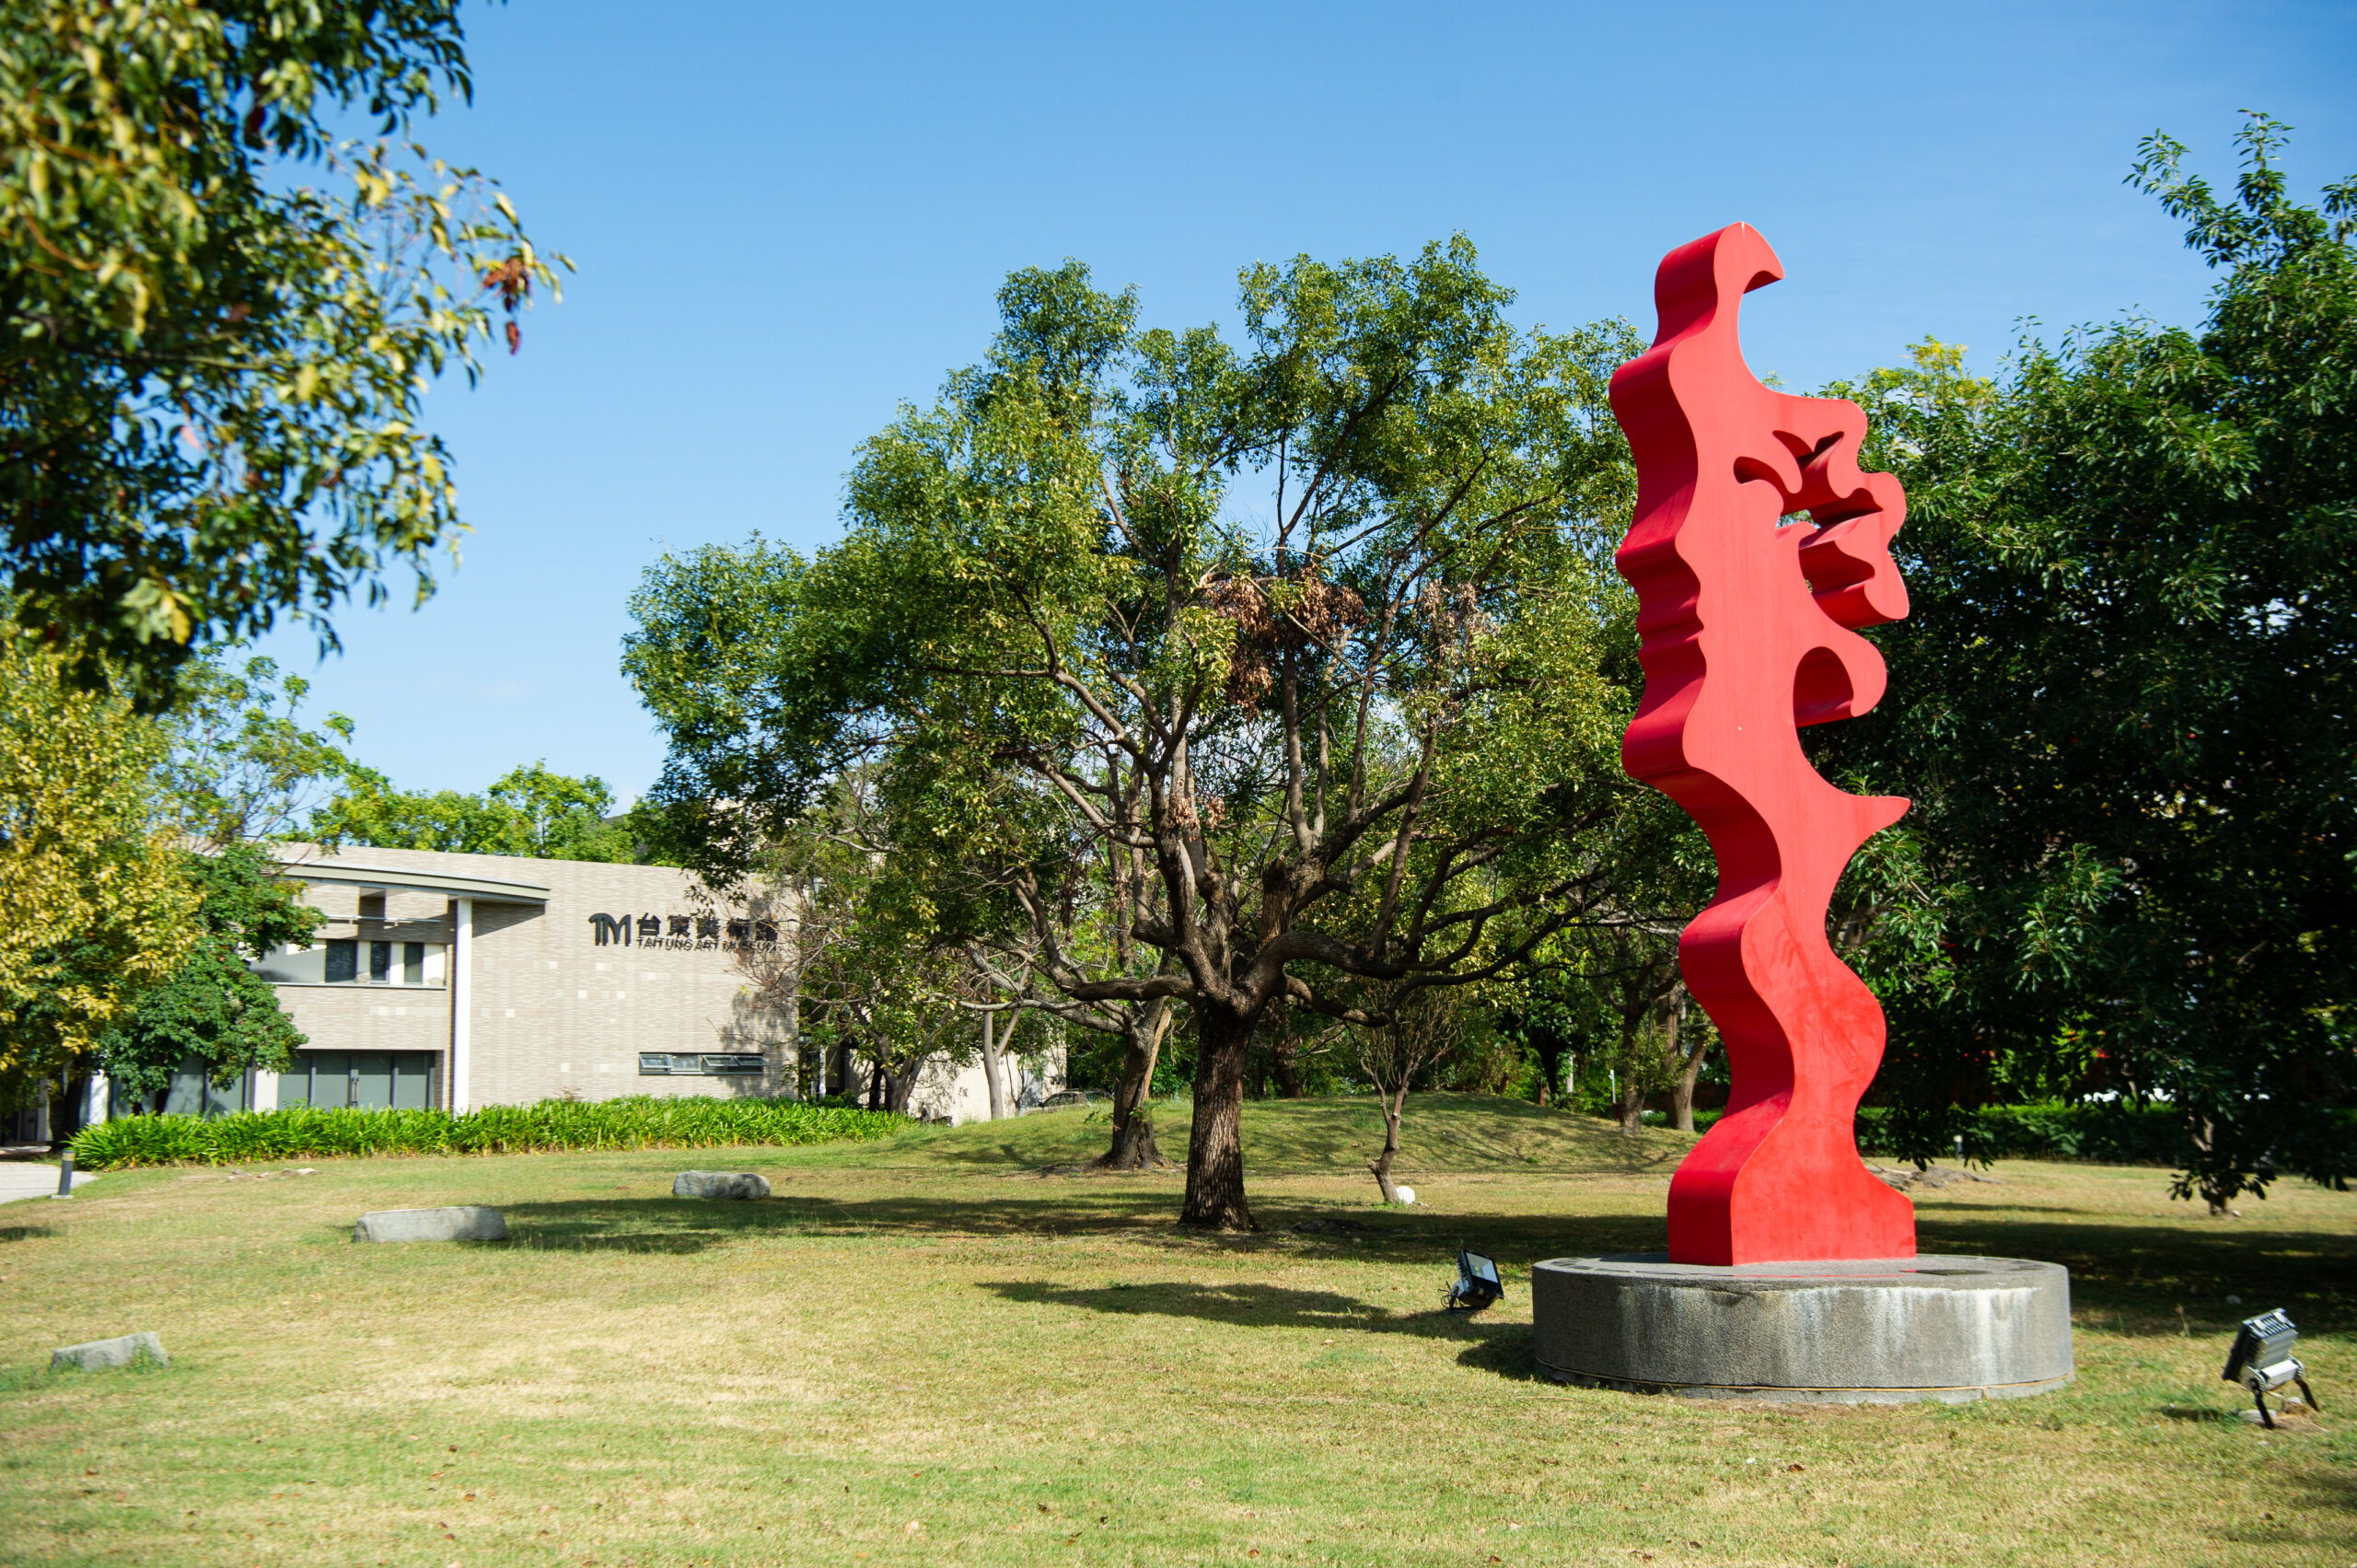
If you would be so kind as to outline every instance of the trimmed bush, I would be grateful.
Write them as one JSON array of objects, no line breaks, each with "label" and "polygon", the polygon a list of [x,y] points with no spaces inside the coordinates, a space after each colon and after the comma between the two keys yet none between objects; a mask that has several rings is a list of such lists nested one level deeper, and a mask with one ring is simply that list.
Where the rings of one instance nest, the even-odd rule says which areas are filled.
[{"label": "trimmed bush", "polygon": [[76,1133],[71,1145],[77,1167],[93,1170],[146,1165],[258,1163],[338,1156],[417,1156],[795,1144],[886,1138],[911,1125],[902,1115],[782,1099],[660,1098],[642,1096],[593,1102],[547,1099],[530,1106],[490,1106],[458,1116],[440,1110],[295,1108],[205,1119],[183,1115],[137,1116],[102,1122]]}]

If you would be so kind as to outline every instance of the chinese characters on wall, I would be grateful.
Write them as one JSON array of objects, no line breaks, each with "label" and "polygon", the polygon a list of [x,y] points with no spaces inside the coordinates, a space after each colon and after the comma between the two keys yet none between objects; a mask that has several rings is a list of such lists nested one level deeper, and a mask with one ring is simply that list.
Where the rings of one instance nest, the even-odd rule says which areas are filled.
[{"label": "chinese characters on wall", "polygon": [[712,914],[610,914],[600,912],[587,916],[596,947],[630,946],[682,950],[698,949],[772,948],[778,945],[778,928],[774,921],[722,917]]}]

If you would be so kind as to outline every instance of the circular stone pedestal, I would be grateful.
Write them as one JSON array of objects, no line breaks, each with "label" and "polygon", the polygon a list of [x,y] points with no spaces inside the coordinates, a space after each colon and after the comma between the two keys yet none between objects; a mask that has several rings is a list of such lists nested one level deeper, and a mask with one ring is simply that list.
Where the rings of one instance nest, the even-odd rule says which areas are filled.
[{"label": "circular stone pedestal", "polygon": [[1664,1253],[1551,1260],[1533,1266],[1531,1289],[1538,1360],[1541,1372],[1561,1381],[1698,1397],[1844,1402],[1964,1401],[2040,1393],[2073,1376],[2067,1271],[2059,1265],[2018,1260],[1925,1255],[1903,1260],[1814,1261],[1725,1267],[1671,1263]]}]

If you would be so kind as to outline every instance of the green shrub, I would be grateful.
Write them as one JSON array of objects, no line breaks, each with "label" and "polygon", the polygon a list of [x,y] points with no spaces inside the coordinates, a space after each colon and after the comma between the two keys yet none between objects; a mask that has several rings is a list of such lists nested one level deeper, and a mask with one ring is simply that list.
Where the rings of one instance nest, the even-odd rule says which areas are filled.
[{"label": "green shrub", "polygon": [[[2168,1105],[2136,1106],[2123,1102],[2049,1103],[1991,1106],[1957,1114],[1956,1129],[1963,1133],[1967,1156],[1976,1160],[2013,1157],[2180,1167],[2190,1153],[2184,1118]],[[1864,1107],[1857,1114],[1858,1143],[1863,1153],[1896,1156],[1889,1107]]]},{"label": "green shrub", "polygon": [[563,1150],[794,1144],[885,1138],[911,1124],[900,1115],[780,1099],[659,1098],[642,1096],[594,1102],[547,1099],[530,1106],[491,1106],[459,1115],[439,1110],[296,1108],[203,1119],[182,1115],[134,1116],[87,1127],[71,1141],[76,1165],[91,1170],[145,1165],[256,1163],[316,1157],[520,1153]]}]

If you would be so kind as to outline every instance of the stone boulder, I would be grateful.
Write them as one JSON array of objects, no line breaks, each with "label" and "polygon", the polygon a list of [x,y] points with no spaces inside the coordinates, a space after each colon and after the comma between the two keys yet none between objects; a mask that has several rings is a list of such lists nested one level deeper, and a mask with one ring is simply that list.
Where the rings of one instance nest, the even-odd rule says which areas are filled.
[{"label": "stone boulder", "polygon": [[484,1206],[470,1205],[372,1212],[360,1217],[354,1229],[354,1241],[385,1243],[425,1241],[502,1240],[507,1237],[506,1223],[499,1210]]},{"label": "stone boulder", "polygon": [[771,1195],[770,1184],[759,1174],[691,1170],[680,1173],[675,1178],[672,1192],[678,1197],[732,1200],[765,1199]]},{"label": "stone boulder", "polygon": [[52,1350],[52,1368],[72,1365],[88,1372],[126,1365],[145,1356],[162,1365],[170,1365],[157,1332],[144,1331]]}]

